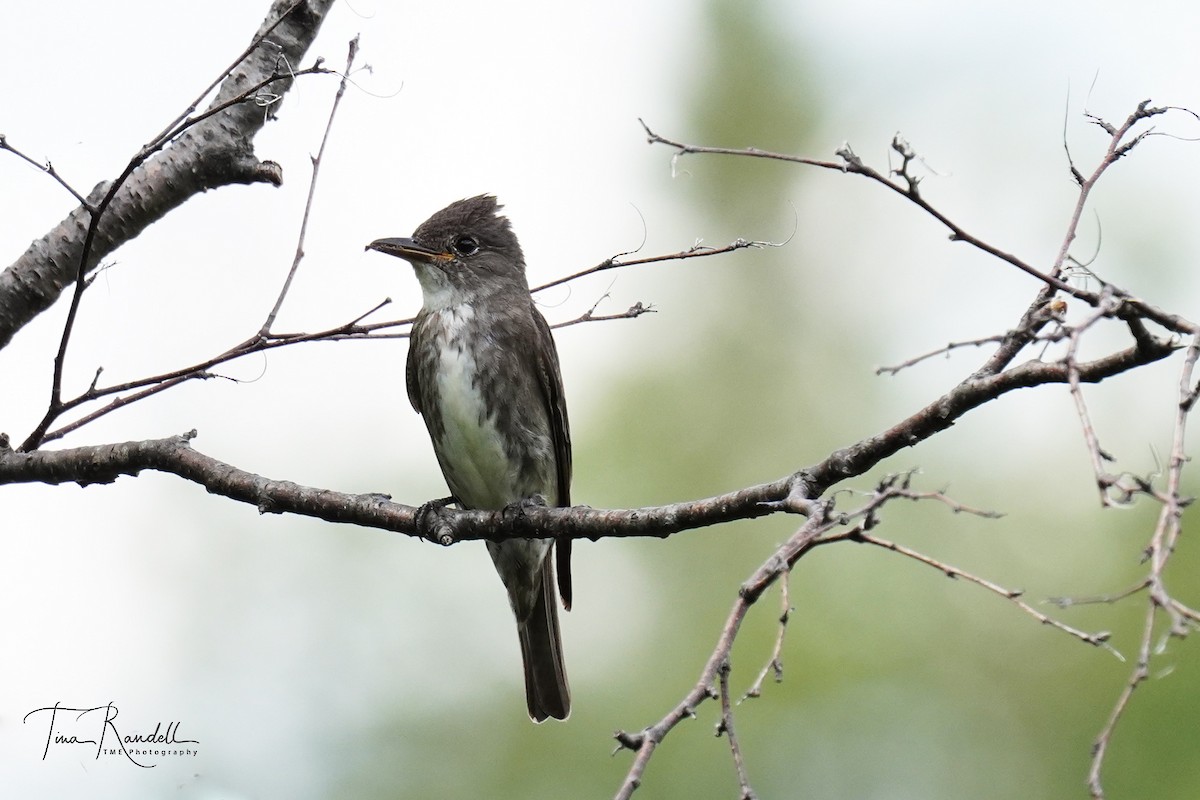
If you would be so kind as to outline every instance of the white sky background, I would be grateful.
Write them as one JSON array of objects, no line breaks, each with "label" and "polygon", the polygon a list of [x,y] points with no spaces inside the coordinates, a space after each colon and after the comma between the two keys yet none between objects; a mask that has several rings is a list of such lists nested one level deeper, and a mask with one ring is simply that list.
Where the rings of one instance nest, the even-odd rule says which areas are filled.
[{"label": "white sky background", "polygon": [[[300,733],[313,710],[290,701],[295,694],[320,695],[322,716],[359,714],[374,694],[433,710],[448,699],[435,684],[409,697],[418,669],[404,654],[435,641],[447,648],[447,673],[495,668],[488,681],[520,696],[512,636],[501,604],[445,644],[447,619],[469,620],[490,603],[486,557],[465,547],[442,551],[369,532],[256,514],[168,476],[146,476],[107,487],[5,487],[0,495],[0,783],[21,796],[52,796],[87,787],[92,798],[136,796],[150,778],[121,764],[41,762],[22,715],[43,704],[117,702],[125,713],[191,724],[213,760],[162,769],[153,786],[175,786],[194,772],[222,772],[203,796],[241,797],[257,791],[255,753],[227,734],[229,708],[297,737],[284,745],[291,760],[270,782],[279,797],[320,797]],[[419,291],[406,264],[362,250],[375,237],[405,234],[448,201],[485,191],[498,193],[521,238],[534,284],[645,244],[647,255],[742,237],[783,239],[789,230],[699,230],[669,174],[670,152],[646,146],[637,116],[667,136],[690,139],[682,107],[705,38],[689,3],[359,3],[336,5],[313,51],[340,68],[348,39],[361,31],[360,71],[335,123],[302,265],[278,328],[311,330],[343,322],[390,295],[395,317],[416,311]],[[870,162],[882,165],[892,133],[902,131],[938,173],[924,187],[978,232],[1048,261],[1072,200],[1061,143],[1064,114],[1078,163],[1089,166],[1102,140],[1079,121],[1084,107],[1117,122],[1142,99],[1200,109],[1199,8],[1192,3],[918,3],[774,3],[779,20],[810,53],[823,93],[819,158],[847,140]],[[193,200],[118,253],[85,299],[69,359],[68,386],[79,391],[99,364],[111,381],[171,368],[223,349],[257,330],[290,263],[309,175],[337,79],[309,78],[294,90],[257,142],[257,155],[284,164],[285,187],[228,187]],[[10,11],[0,33],[0,134],[34,158],[46,158],[82,192],[110,177],[247,44],[268,4],[225,1],[206,3],[25,3]],[[349,491],[385,491],[414,504],[444,492],[422,426],[403,395],[404,341],[298,347],[230,366],[227,373],[253,383],[197,383],[110,417],[65,440],[64,445],[166,436],[197,428],[199,450],[263,475]],[[832,175],[796,191],[799,230],[810,251],[851,269],[882,297],[925,291],[910,267],[919,262],[947,297],[947,317],[896,335],[880,364],[941,345],[948,329],[967,337],[993,332],[951,293],[972,282],[962,269],[1002,270],[939,243],[943,233],[886,195]],[[1121,214],[1104,222],[1106,252],[1141,252],[1193,297],[1168,298],[1194,316],[1198,146],[1159,138],[1117,169],[1097,203]],[[589,416],[611,380],[682,324],[670,292],[683,273],[667,266],[609,276],[541,297],[550,320],[574,317],[611,287],[613,312],[640,300],[664,308],[655,318],[566,330],[558,336],[577,440],[589,436]],[[0,429],[20,440],[41,416],[65,301],[24,330],[0,356]],[[0,264],[8,264],[74,206],[62,188],[6,154],[0,154]],[[639,633],[580,604],[566,623],[573,680],[578,690]],[[393,604],[393,632],[336,622],[347,601]],[[321,559],[346,557],[335,537],[350,537],[365,555],[350,599]],[[576,585],[634,569],[615,548],[591,548]],[[179,631],[174,614],[199,602],[211,608],[210,629]],[[422,583],[441,616],[413,608],[393,590]],[[897,414],[929,391],[918,377],[897,387]],[[323,613],[341,638],[313,645],[305,634]],[[1193,137],[1200,129],[1181,115],[1160,126]],[[304,663],[302,671],[259,658],[278,651]],[[865,284],[849,281],[832,292],[852,303]],[[1029,281],[1012,276],[1012,297],[1029,297]],[[238,625],[257,612],[271,617],[264,629]],[[883,267],[911,245],[905,271]],[[449,591],[434,580],[448,571],[459,576]],[[900,302],[881,313],[903,319]],[[331,686],[332,672],[356,679]]]}]

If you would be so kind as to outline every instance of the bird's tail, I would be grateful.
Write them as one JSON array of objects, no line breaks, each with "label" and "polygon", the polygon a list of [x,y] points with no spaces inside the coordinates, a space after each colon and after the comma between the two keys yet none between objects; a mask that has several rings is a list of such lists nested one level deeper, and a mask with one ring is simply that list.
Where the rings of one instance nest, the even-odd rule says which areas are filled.
[{"label": "bird's tail", "polygon": [[561,720],[567,718],[570,712],[570,693],[563,659],[555,587],[553,552],[553,547],[546,554],[540,574],[541,588],[536,604],[526,619],[517,623],[524,668],[528,713],[535,722],[541,722],[550,717]]}]

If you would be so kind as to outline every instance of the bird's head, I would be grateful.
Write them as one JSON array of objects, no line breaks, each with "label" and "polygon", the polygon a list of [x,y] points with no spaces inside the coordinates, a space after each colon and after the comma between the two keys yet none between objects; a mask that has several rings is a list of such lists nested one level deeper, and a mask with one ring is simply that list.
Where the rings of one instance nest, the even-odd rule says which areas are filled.
[{"label": "bird's head", "polygon": [[466,302],[500,291],[521,288],[528,292],[523,253],[507,218],[498,213],[501,207],[493,195],[481,195],[454,202],[429,218],[408,238],[385,238],[372,241],[366,248],[405,259],[412,264],[422,288],[426,308],[441,308]]}]

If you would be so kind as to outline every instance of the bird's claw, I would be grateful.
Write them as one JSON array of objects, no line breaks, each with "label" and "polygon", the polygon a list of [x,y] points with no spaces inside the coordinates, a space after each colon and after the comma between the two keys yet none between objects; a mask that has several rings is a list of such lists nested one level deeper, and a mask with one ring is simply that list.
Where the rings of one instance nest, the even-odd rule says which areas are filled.
[{"label": "bird's claw", "polygon": [[539,493],[512,503],[502,509],[502,517],[508,528],[514,532],[517,527],[526,517],[527,510],[535,508],[546,508],[549,504],[545,497]]},{"label": "bird's claw", "polygon": [[415,517],[415,521],[418,534],[423,538],[432,541],[439,542],[443,539],[438,522],[439,511],[456,502],[456,498],[451,496],[428,501],[418,507]]}]

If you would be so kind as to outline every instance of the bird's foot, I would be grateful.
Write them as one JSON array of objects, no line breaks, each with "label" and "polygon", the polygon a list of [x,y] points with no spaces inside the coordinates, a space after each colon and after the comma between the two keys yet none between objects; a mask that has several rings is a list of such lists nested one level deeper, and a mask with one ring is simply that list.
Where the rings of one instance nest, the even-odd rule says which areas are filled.
[{"label": "bird's foot", "polygon": [[440,530],[441,526],[438,519],[440,511],[458,500],[451,496],[428,501],[418,507],[415,517],[415,521],[418,534],[425,539],[436,542],[441,542],[443,538]]},{"label": "bird's foot", "polygon": [[525,523],[527,510],[534,508],[545,508],[550,504],[542,494],[536,494],[512,503],[503,508],[501,514],[508,532],[515,535],[520,527]]}]

